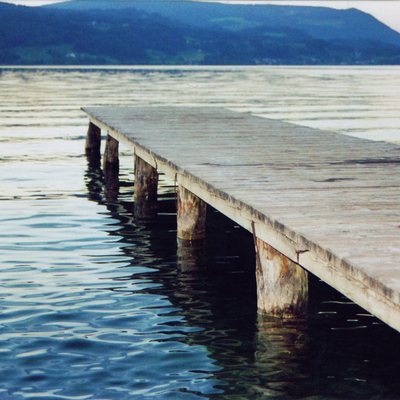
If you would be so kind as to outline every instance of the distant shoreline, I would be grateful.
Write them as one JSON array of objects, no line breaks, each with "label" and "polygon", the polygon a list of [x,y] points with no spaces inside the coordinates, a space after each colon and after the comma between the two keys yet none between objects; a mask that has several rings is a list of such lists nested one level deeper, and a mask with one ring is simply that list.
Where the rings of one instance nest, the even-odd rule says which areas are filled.
[{"label": "distant shoreline", "polygon": [[313,65],[308,65],[0,65],[1,70],[11,69],[13,70],[22,69],[31,70],[35,69],[52,70],[107,70],[172,70],[176,69],[183,70],[207,70],[211,69],[216,70],[229,70],[252,69],[311,69],[358,69],[400,69],[400,64],[396,65],[387,65],[389,64],[379,65],[374,64],[368,65]]}]

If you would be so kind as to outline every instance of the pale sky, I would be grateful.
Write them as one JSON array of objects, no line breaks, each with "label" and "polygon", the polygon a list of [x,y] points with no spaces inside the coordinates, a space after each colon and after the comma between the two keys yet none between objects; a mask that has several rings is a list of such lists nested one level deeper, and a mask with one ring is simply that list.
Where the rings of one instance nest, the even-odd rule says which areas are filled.
[{"label": "pale sky", "polygon": [[[292,0],[271,0],[267,1],[263,0],[245,0],[225,0],[225,2],[238,3],[253,3],[262,4],[260,3],[277,4],[324,6],[334,8],[358,8],[374,16],[387,25],[400,32],[400,0],[327,0],[323,1],[317,0],[306,1]],[[0,1],[33,6],[53,3],[65,0],[0,0]]]}]

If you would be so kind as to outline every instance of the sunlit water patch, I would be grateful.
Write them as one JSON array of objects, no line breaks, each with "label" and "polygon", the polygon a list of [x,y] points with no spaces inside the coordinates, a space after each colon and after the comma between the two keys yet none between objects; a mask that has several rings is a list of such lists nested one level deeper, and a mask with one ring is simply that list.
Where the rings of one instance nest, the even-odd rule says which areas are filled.
[{"label": "sunlit water patch", "polygon": [[159,213],[153,220],[139,221],[133,217],[133,160],[129,150],[122,148],[120,189],[118,193],[105,190],[101,170],[88,166],[82,154],[87,121],[79,107],[90,105],[198,105],[217,106],[377,140],[400,140],[399,94],[400,68],[175,68],[139,68],[104,69],[2,69],[0,76],[0,265],[1,294],[0,300],[0,399],[344,399],[395,399],[400,394],[398,335],[379,321],[315,279],[311,280],[310,317],[306,320],[292,321],[258,320],[256,312],[253,250],[251,236],[214,211],[209,212],[208,238],[204,248],[194,252],[192,260],[184,260],[177,254],[174,191],[173,183],[161,177]]}]

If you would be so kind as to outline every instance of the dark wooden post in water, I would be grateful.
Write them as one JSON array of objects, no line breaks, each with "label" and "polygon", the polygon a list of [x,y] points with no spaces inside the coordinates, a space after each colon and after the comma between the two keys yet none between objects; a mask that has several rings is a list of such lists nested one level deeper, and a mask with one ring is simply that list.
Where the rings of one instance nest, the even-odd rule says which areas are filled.
[{"label": "dark wooden post in water", "polygon": [[307,272],[301,267],[260,239],[256,239],[256,249],[257,253],[256,262],[257,301],[259,311],[268,315],[284,317],[290,318],[304,315],[307,311],[308,293],[308,279]]},{"label": "dark wooden post in water", "polygon": [[134,168],[135,178],[134,204],[135,212],[136,217],[152,217],[157,211],[157,199],[158,177],[158,171],[152,166],[139,157],[135,155],[135,166]]},{"label": "dark wooden post in water", "polygon": [[182,186],[178,186],[177,199],[178,204],[177,211],[177,234],[178,238],[187,241],[194,241],[204,239],[205,235],[206,209],[206,203]]},{"label": "dark wooden post in water", "polygon": [[105,180],[106,185],[108,189],[115,189],[119,187],[119,142],[111,136],[107,134],[107,137],[103,159],[103,169]]},{"label": "dark wooden post in water", "polygon": [[100,163],[101,156],[100,152],[101,142],[101,132],[100,128],[91,122],[90,121],[87,133],[85,145],[85,153],[90,163],[94,164],[96,163]]}]

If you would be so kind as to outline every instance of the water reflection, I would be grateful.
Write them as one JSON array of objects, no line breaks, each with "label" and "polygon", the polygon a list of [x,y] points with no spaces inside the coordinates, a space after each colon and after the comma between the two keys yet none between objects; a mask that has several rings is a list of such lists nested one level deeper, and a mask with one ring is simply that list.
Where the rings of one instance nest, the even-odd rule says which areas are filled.
[{"label": "water reflection", "polygon": [[[155,339],[157,343],[181,343],[191,347],[202,346],[207,349],[209,363],[187,363],[187,374],[201,374],[202,380],[211,383],[206,389],[179,389],[178,393],[213,399],[366,399],[393,399],[400,390],[396,372],[400,366],[400,350],[398,346],[398,335],[312,276],[310,284],[311,303],[309,318],[296,320],[282,320],[257,316],[256,309],[253,248],[251,235],[236,226],[218,213],[211,211],[207,223],[207,239],[199,246],[190,249],[176,241],[175,190],[162,180],[158,214],[151,219],[136,221],[133,210],[133,183],[121,179],[121,192],[112,198],[108,197],[101,170],[88,167],[86,178],[89,199],[105,206],[115,221],[108,233],[119,238],[125,256],[133,260],[129,264],[147,266],[127,275],[122,274],[118,279],[131,281],[137,285],[146,284],[140,292],[165,297],[172,306],[166,314],[173,319],[163,324],[162,334]],[[155,306],[156,313],[162,313],[164,308]],[[174,362],[179,363],[181,355],[177,354]]]},{"label": "water reflection", "polygon": [[296,387],[301,386],[303,381],[309,377],[306,370],[306,363],[308,352],[307,322],[303,319],[295,320],[279,320],[275,318],[271,319],[260,317],[258,323],[258,327],[256,341],[255,364],[256,368],[266,372],[262,375],[262,379],[253,389],[257,392],[270,397],[285,396],[296,393]]},{"label": "water reflection", "polygon": [[206,242],[205,240],[200,240],[193,242],[188,242],[177,238],[177,266],[180,271],[184,273],[187,272],[195,272],[202,268],[206,266],[206,252],[205,248]]}]

